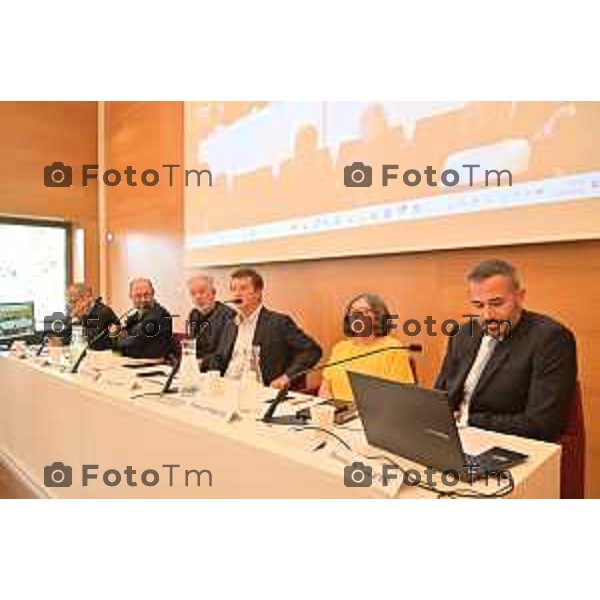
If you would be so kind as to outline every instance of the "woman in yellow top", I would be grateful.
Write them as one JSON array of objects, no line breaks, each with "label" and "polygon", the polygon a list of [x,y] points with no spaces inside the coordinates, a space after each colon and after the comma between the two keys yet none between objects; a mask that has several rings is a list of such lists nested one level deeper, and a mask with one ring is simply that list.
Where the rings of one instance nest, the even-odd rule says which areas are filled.
[{"label": "woman in yellow top", "polygon": [[[365,293],[358,296],[351,300],[346,309],[344,319],[346,339],[337,343],[334,347],[328,362],[333,362],[346,359],[380,349],[399,345],[398,341],[387,335],[385,317],[390,314],[383,300],[378,295]],[[338,366],[329,367],[324,370],[319,396],[353,403],[354,400],[347,371],[352,371],[375,376],[403,383],[415,383],[407,351],[401,350],[391,350],[357,359]]]}]

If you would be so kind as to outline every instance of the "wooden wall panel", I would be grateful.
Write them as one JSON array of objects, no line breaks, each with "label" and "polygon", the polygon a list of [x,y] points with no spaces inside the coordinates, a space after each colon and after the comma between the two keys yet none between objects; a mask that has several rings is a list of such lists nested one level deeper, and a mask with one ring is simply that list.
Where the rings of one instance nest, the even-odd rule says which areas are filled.
[{"label": "wooden wall panel", "polygon": [[[183,104],[176,102],[106,102],[105,107],[105,155],[106,168],[115,168],[122,172],[129,164],[137,171],[135,178],[138,183],[136,187],[126,185],[125,180],[118,186],[106,188],[106,227],[112,238],[107,247],[108,296],[117,311],[125,310],[128,305],[128,282],[132,277],[149,276],[155,281],[159,301],[169,307],[175,306],[183,291],[180,265],[182,261],[181,246],[183,233],[181,184],[178,178],[171,187],[161,164],[182,164]],[[142,170],[157,169],[161,175],[160,183],[153,187],[143,186],[140,181]]]}]

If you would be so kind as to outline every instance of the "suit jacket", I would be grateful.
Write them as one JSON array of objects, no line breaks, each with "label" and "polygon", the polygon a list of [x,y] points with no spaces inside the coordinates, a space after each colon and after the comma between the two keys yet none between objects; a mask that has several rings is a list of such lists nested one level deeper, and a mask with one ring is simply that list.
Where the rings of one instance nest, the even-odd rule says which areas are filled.
[{"label": "suit jacket", "polygon": [[135,358],[169,358],[177,353],[172,335],[172,321],[170,313],[157,302],[153,307],[146,311],[142,317],[137,313],[126,320],[126,332],[122,333],[118,340],[118,345],[124,356]]},{"label": "suit jacket", "polygon": [[[113,322],[118,322],[117,317],[111,308],[102,302],[102,298],[97,298],[86,315],[82,316],[81,323],[69,315],[64,321],[65,325],[63,329],[57,333],[53,331],[46,332],[47,337],[58,337],[62,339],[62,344],[66,346],[71,343],[73,332],[73,324],[78,324],[82,326],[84,335],[90,341]],[[90,346],[94,350],[101,350],[113,348],[113,340],[108,336]]]},{"label": "suit jacket", "polygon": [[234,319],[236,315],[236,311],[232,308],[221,302],[217,302],[215,306],[211,312],[203,314],[196,308],[192,309],[189,316],[187,326],[187,336],[196,338],[196,351],[197,357],[203,359],[215,353],[228,321]]},{"label": "suit jacket", "polygon": [[[260,366],[264,384],[268,385],[274,380],[285,373],[291,378],[303,370],[313,367],[320,359],[322,355],[322,349],[316,342],[302,331],[289,316],[269,310],[263,307],[259,314],[252,345],[260,346]],[[206,359],[202,365],[202,370],[217,369],[224,375],[231,359],[238,329],[235,320],[228,320],[215,353]]]},{"label": "suit jacket", "polygon": [[[469,425],[520,436],[552,441],[556,440],[563,430],[569,405],[574,396],[577,377],[576,343],[573,334],[565,327],[547,316],[523,310],[521,319],[512,330],[511,336],[498,344],[483,371],[471,397],[469,411]],[[463,325],[457,335],[449,340],[448,349],[434,387],[447,391],[451,407],[457,410],[463,399],[464,383],[477,354],[483,333],[482,328],[475,324],[471,335],[470,325]]]},{"label": "suit jacket", "polygon": [[[106,331],[111,323],[119,324],[117,316],[111,308],[102,302],[101,298],[98,298],[92,306],[88,314],[82,318],[82,323],[89,342],[93,342],[94,338],[99,335],[101,331]],[[93,343],[89,343],[92,350],[108,350],[112,348],[113,344],[113,339],[106,333],[102,338]]]}]

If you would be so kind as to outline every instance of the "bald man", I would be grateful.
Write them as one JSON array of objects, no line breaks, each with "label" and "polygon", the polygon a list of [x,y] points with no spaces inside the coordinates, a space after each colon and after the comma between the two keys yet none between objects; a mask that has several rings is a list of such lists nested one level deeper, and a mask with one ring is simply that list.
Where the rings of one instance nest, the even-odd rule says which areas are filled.
[{"label": "bald man", "polygon": [[74,283],[67,289],[67,299],[71,318],[81,323],[92,350],[110,350],[113,343],[111,337],[107,334],[97,339],[101,331],[108,331],[109,324],[118,323],[117,316],[111,308],[102,302],[102,298],[95,297],[90,286],[83,283]]},{"label": "bald man", "polygon": [[175,346],[172,335],[172,318],[169,312],[156,301],[154,287],[150,279],[144,278],[138,278],[130,281],[130,298],[135,312],[127,319],[124,332],[119,336],[117,344],[123,355],[135,358],[161,358],[170,360],[176,355]]},{"label": "bald man", "polygon": [[201,362],[215,353],[223,332],[228,321],[235,318],[237,313],[234,309],[216,299],[216,292],[213,278],[207,275],[196,275],[188,280],[188,289],[194,305],[189,315],[187,326],[188,335],[196,339],[196,351],[197,357]]}]

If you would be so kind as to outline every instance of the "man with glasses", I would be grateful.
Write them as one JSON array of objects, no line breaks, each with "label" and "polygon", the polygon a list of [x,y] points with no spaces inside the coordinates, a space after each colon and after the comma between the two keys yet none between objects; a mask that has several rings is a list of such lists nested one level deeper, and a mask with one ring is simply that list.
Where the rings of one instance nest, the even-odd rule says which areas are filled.
[{"label": "man with glasses", "polygon": [[526,310],[523,306],[525,291],[513,266],[503,260],[488,260],[477,265],[468,276],[469,296],[474,315],[471,321],[461,326],[457,334],[451,338],[435,387],[447,391],[450,403],[460,426],[472,426],[520,436],[555,441],[563,431],[569,406],[574,396],[577,374],[576,344],[573,334],[564,326],[547,316]]},{"label": "man with glasses", "polygon": [[126,319],[125,326],[118,339],[117,344],[123,355],[135,358],[158,358],[171,359],[175,354],[175,346],[172,335],[172,318],[169,312],[155,300],[155,292],[152,282],[146,278],[138,278],[131,281],[130,286],[130,296],[133,307],[133,313]]}]

